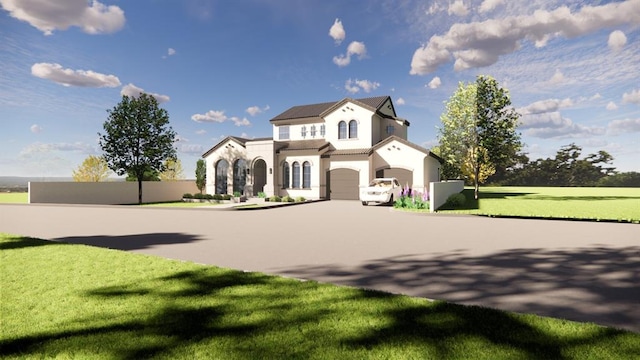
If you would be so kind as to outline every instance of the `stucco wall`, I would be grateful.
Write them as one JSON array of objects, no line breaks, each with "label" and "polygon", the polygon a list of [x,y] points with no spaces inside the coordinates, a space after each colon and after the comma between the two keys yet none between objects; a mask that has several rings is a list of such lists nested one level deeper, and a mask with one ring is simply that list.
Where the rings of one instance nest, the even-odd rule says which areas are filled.
[{"label": "stucco wall", "polygon": [[434,212],[436,210],[445,203],[449,196],[456,193],[462,192],[464,189],[464,181],[460,180],[448,180],[450,181],[438,182],[430,182],[429,190],[430,198],[430,212]]},{"label": "stucco wall", "polygon": [[[367,148],[373,146],[371,137],[372,129],[372,117],[374,113],[367,109],[361,107],[350,102],[346,103],[325,117],[327,138],[336,149],[352,149]],[[356,120],[358,125],[357,134],[357,138],[338,139],[339,135],[338,125],[340,121],[345,121],[347,125],[347,133],[348,131],[348,125],[351,120]]]},{"label": "stucco wall", "polygon": [[[51,203],[74,204],[133,204],[138,203],[138,182],[116,182],[29,182],[29,203]],[[183,194],[199,192],[194,180],[187,180],[183,181],[149,182],[143,182],[143,203],[173,201],[181,199]]]}]

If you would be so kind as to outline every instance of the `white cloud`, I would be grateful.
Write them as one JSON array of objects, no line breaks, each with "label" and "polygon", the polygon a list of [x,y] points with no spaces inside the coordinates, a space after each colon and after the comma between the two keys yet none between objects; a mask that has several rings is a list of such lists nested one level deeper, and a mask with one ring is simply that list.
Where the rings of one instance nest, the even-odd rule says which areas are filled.
[{"label": "white cloud", "polygon": [[251,124],[251,123],[246,117],[242,118],[237,117],[233,116],[235,117],[231,117],[230,120],[233,121],[235,126],[250,126]]},{"label": "white cloud", "polygon": [[608,129],[614,134],[627,133],[636,132],[640,132],[640,118],[636,119],[615,120],[608,124]]},{"label": "white cloud", "polygon": [[624,103],[628,103],[639,104],[640,106],[640,90],[636,89],[635,89],[628,93],[624,93],[622,97],[622,102]]},{"label": "white cloud", "polygon": [[608,42],[608,46],[614,51],[620,51],[625,46],[627,42],[627,38],[623,32],[618,30],[612,32],[609,36]]},{"label": "white cloud", "polygon": [[368,93],[376,89],[380,86],[380,83],[373,81],[365,80],[361,80],[355,79],[357,80],[348,79],[345,83],[345,89],[350,93],[356,93],[362,90],[366,93]]},{"label": "white cloud", "polygon": [[427,86],[432,89],[435,89],[441,86],[441,79],[437,76],[436,76],[429,82]]},{"label": "white cloud", "polygon": [[561,116],[559,112],[551,112],[547,113],[535,114],[522,117],[522,124],[520,128],[525,130],[525,134],[532,137],[543,138],[574,138],[601,135],[605,134],[605,128],[597,126],[587,126],[575,123],[570,119]]},{"label": "white cloud", "polygon": [[95,153],[94,147],[88,144],[80,142],[70,143],[42,143],[38,142],[29,145],[21,150],[19,154],[20,158],[28,158],[36,154],[49,153],[58,151],[67,152],[75,152],[89,154]]},{"label": "white cloud", "polygon": [[450,4],[448,10],[448,14],[451,15],[453,14],[457,16],[466,16],[469,12],[468,8],[467,7],[462,0],[455,0],[454,2]]},{"label": "white cloud", "polygon": [[84,32],[89,34],[112,33],[118,31],[124,26],[125,18],[123,10],[116,5],[106,6],[98,1],[76,0],[0,0],[0,5],[9,12],[12,17],[28,23],[42,32],[46,35],[50,35],[56,30],[65,30],[72,26],[80,27]]},{"label": "white cloud", "polygon": [[203,114],[195,114],[191,116],[191,119],[197,122],[214,122],[221,123],[229,119],[228,118],[224,113],[224,110],[221,111],[211,110]]},{"label": "white cloud", "polygon": [[207,131],[203,129],[199,129],[201,130],[197,130],[195,133],[198,135],[203,135],[207,133]]},{"label": "white cloud", "polygon": [[255,116],[260,113],[262,113],[270,109],[270,106],[268,105],[263,108],[257,107],[259,106],[252,106],[244,110],[252,116]]},{"label": "white cloud", "polygon": [[356,54],[360,60],[366,57],[366,47],[364,43],[356,41],[352,41],[348,46],[346,55],[342,54],[333,58],[333,62],[340,67],[343,67],[349,65],[351,61],[351,57]]},{"label": "white cloud", "polygon": [[479,8],[479,12],[481,13],[488,12],[494,9],[503,3],[503,0],[484,0],[480,6]]},{"label": "white cloud", "polygon": [[341,44],[344,39],[345,39],[346,35],[345,31],[342,24],[341,20],[337,19],[336,19],[330,29],[329,34],[334,40],[337,45]]},{"label": "white cloud", "polygon": [[416,50],[411,61],[411,74],[424,75],[435,71],[438,67],[455,59],[454,69],[460,70],[491,65],[497,62],[500,56],[514,52],[520,48],[520,41],[527,40],[534,42],[539,47],[545,46],[550,37],[561,36],[572,38],[595,32],[601,29],[626,24],[638,24],[640,20],[640,0],[630,0],[623,2],[616,2],[598,6],[584,6],[574,13],[568,6],[562,6],[552,11],[538,10],[531,15],[509,16],[499,19],[490,19],[482,22],[456,23],[443,35],[433,35],[427,43]]},{"label": "white cloud", "polygon": [[433,2],[429,7],[427,11],[426,12],[427,14],[432,15],[436,13],[444,10],[444,7],[440,5],[436,2]]},{"label": "white cloud", "polygon": [[397,105],[403,105],[405,104],[405,100],[401,97],[397,99],[396,102]]},{"label": "white cloud", "polygon": [[177,147],[178,152],[186,154],[201,154],[205,152],[203,146],[198,144],[179,144]]},{"label": "white cloud", "polygon": [[137,98],[141,93],[145,93],[152,96],[156,99],[158,103],[162,103],[170,101],[170,97],[166,95],[162,95],[154,93],[149,93],[131,83],[124,86],[122,89],[120,94],[124,96],[125,95],[131,97]]},{"label": "white cloud", "polygon": [[33,133],[39,133],[43,130],[42,127],[36,124],[35,124],[30,127],[30,131]]},{"label": "white cloud", "polygon": [[530,104],[525,107],[517,109],[518,113],[524,116],[529,115],[555,112],[562,108],[570,107],[574,105],[574,101],[569,98],[561,99],[548,99],[535,102]]},{"label": "white cloud", "polygon": [[168,48],[167,54],[169,55],[167,56],[171,56],[176,54],[176,50],[172,48]]},{"label": "white cloud", "polygon": [[603,97],[598,93],[596,93],[596,94],[589,98],[589,100],[593,101],[596,100],[600,99]]},{"label": "white cloud", "polygon": [[618,107],[613,101],[611,101],[606,105],[606,109],[612,111],[610,110],[614,110],[618,109]]},{"label": "white cloud", "polygon": [[80,70],[64,69],[60,64],[44,63],[35,63],[31,68],[32,75],[40,78],[47,79],[65,86],[94,87],[94,88],[107,87],[116,87],[121,85],[120,80],[115,75],[107,75],[88,70]]},{"label": "white cloud", "polygon": [[549,83],[554,85],[559,84],[565,81],[565,77],[563,73],[558,69],[556,69],[556,71],[553,76],[549,79]]}]

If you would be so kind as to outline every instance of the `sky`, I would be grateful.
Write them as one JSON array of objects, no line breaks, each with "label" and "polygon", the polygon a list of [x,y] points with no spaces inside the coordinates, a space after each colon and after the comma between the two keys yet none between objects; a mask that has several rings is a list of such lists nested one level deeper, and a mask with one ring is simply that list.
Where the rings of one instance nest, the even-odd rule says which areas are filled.
[{"label": "sky", "polygon": [[169,113],[171,126],[178,134],[176,145],[186,178],[195,178],[195,165],[200,156],[226,136],[271,137],[271,119],[292,106],[386,95],[391,96],[398,116],[410,121],[408,140],[427,148],[437,145],[438,128],[445,103],[461,83],[473,82],[478,75],[490,75],[509,91],[514,108],[522,115],[519,131],[530,159],[553,157],[560,147],[573,143],[583,148],[583,156],[605,150],[613,156],[617,171],[640,171],[640,0],[614,1],[539,0],[519,1],[495,0],[234,0],[55,0],[0,0],[0,176],[69,177],[88,155],[101,155],[98,139],[110,110],[125,96],[151,93]]}]

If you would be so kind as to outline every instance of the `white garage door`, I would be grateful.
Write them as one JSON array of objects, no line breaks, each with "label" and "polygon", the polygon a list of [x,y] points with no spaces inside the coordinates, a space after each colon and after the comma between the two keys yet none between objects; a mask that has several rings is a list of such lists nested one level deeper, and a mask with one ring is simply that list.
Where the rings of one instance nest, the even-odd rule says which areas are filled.
[{"label": "white garage door", "polygon": [[330,191],[329,198],[337,200],[359,200],[359,174],[356,170],[346,169],[336,169],[330,171],[329,180],[329,187]]}]

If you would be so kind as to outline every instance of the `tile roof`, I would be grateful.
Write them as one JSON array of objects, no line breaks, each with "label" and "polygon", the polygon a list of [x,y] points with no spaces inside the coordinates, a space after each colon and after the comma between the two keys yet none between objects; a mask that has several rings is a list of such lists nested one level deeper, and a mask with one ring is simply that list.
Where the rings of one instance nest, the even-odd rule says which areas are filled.
[{"label": "tile roof", "polygon": [[357,149],[341,149],[331,150],[324,154],[326,155],[332,156],[345,155],[369,155],[371,152],[371,148],[361,148]]},{"label": "tile roof", "polygon": [[299,140],[284,142],[281,143],[285,146],[279,149],[279,152],[288,151],[311,150],[320,150],[324,148],[329,146],[329,142],[323,139],[319,139],[315,140]]},{"label": "tile roof", "polygon": [[377,110],[390,96],[377,96],[379,97],[374,97],[358,99],[354,99],[346,98],[339,101],[322,103],[306,105],[294,106],[273,118],[271,121],[319,117],[323,113],[344,100],[352,100]]}]

